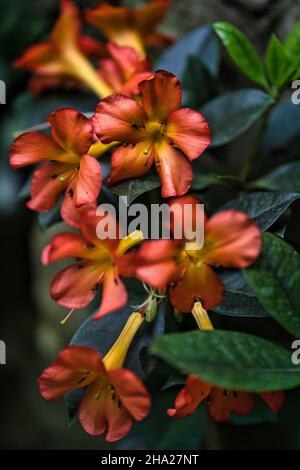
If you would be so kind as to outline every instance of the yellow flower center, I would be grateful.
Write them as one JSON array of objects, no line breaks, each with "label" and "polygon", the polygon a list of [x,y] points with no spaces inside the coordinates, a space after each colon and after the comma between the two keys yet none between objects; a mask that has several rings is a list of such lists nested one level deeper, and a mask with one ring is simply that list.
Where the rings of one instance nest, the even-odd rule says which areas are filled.
[{"label": "yellow flower center", "polygon": [[158,143],[162,141],[164,137],[165,127],[164,123],[149,121],[145,126],[146,132],[148,135],[150,140],[154,143]]}]

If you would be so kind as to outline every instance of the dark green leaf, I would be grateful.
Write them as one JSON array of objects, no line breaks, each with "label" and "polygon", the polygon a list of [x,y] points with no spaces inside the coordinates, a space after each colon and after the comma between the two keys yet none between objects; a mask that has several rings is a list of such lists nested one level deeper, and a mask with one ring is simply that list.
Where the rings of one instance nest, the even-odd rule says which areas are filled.
[{"label": "dark green leaf", "polygon": [[219,46],[211,26],[203,26],[192,31],[178,41],[164,52],[155,66],[155,69],[163,69],[175,74],[178,78],[182,80],[185,72],[188,60],[191,55],[201,58],[202,62],[206,67],[213,77],[218,74],[220,59],[220,55]]},{"label": "dark green leaf", "polygon": [[38,223],[42,230],[45,230],[53,225],[62,221],[60,212],[61,206],[61,202],[63,201],[59,201],[53,209],[47,212],[39,213],[38,214]]},{"label": "dark green leaf", "polygon": [[264,231],[274,224],[290,205],[294,201],[300,198],[300,193],[284,192],[253,192],[251,193],[241,193],[239,197],[225,204],[221,210],[228,209],[236,209],[247,213],[251,218],[255,220],[260,229]]},{"label": "dark green leaf", "polygon": [[113,186],[107,186],[107,189],[120,196],[127,196],[127,202],[128,206],[138,197],[144,193],[160,187],[161,183],[160,179],[156,176],[145,176],[147,177],[128,180]]},{"label": "dark green leaf", "polygon": [[218,146],[226,144],[235,139],[251,127],[274,102],[270,96],[260,90],[250,89],[246,89],[225,94],[207,103],[201,110],[208,122],[212,133],[212,142],[211,146]]},{"label": "dark green leaf", "polygon": [[215,312],[224,315],[246,317],[263,317],[270,316],[258,301],[254,293],[245,280],[241,272],[236,270],[228,270],[221,274],[220,277],[225,287],[225,294],[223,302],[218,306],[211,309]]},{"label": "dark green leaf", "polygon": [[164,360],[173,367],[186,374],[194,373],[206,381],[220,387],[240,390],[255,391],[265,391],[289,389],[298,386],[300,382],[300,368],[293,365],[291,361],[291,352],[261,338],[243,333],[219,330],[207,331],[196,330],[190,332],[169,334],[157,339],[150,349],[153,354]]},{"label": "dark green leaf", "polygon": [[218,175],[211,173],[208,174],[204,173],[195,173],[193,179],[191,189],[197,191],[204,190],[213,185],[225,187],[238,188],[244,183],[242,179],[238,177],[232,176],[228,176]]},{"label": "dark green leaf", "polygon": [[268,87],[268,82],[265,73],[263,64],[253,45],[245,35],[238,29],[229,23],[223,22],[218,22],[213,25],[215,31],[221,40],[235,64],[250,78],[257,83],[265,87]]},{"label": "dark green leaf", "polygon": [[201,59],[195,56],[189,56],[187,62],[185,72],[182,80],[183,100],[183,106],[196,108],[213,98],[216,94],[216,83],[208,69],[203,63]]},{"label": "dark green leaf", "polygon": [[256,188],[281,191],[285,191],[300,192],[300,161],[293,161],[280,166],[276,168],[266,175],[258,180],[251,183],[251,187]]},{"label": "dark green leaf", "polygon": [[[155,450],[191,450],[200,448],[201,442],[204,435],[204,408],[197,409],[191,416],[187,417],[183,420],[172,419],[167,415],[166,410],[173,406],[178,390],[168,390],[163,392],[157,391],[153,394],[153,404],[149,416],[140,423],[135,423],[132,430],[129,435],[118,444],[118,450],[134,450],[138,449]],[[159,433],[158,430],[158,422],[159,424]]]},{"label": "dark green leaf", "polygon": [[269,42],[266,53],[266,64],[269,77],[272,84],[277,87],[280,87],[284,85],[296,70],[298,63],[292,60],[290,56],[281,42],[277,37],[277,36],[273,34]]},{"label": "dark green leaf", "polygon": [[270,314],[288,331],[296,337],[300,337],[300,299],[299,295],[300,277],[300,255],[291,246],[281,239],[269,233],[265,233],[263,249],[259,259],[249,268],[243,271],[247,281],[255,293],[259,301]]}]

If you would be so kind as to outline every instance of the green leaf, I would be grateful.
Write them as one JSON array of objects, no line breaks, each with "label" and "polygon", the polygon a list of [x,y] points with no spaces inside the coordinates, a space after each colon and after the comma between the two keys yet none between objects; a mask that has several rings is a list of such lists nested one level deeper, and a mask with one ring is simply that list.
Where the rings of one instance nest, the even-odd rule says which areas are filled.
[{"label": "green leaf", "polygon": [[138,197],[146,192],[148,192],[161,186],[161,182],[158,176],[146,176],[146,177],[129,180],[113,186],[107,186],[107,190],[108,189],[115,194],[121,196],[127,196],[127,205],[130,206],[133,201]]},{"label": "green leaf", "polygon": [[232,92],[223,95],[207,103],[201,110],[209,125],[212,133],[212,141],[211,146],[218,146],[227,144],[238,137],[248,129],[262,116],[264,112],[274,104],[273,98],[267,94],[259,90],[253,89],[246,89]]},{"label": "green leaf", "polygon": [[218,22],[213,25],[213,28],[227,50],[232,59],[239,68],[250,78],[255,82],[265,87],[268,87],[268,83],[263,64],[253,45],[245,35],[238,29],[229,23],[223,22]]},{"label": "green leaf", "polygon": [[300,337],[300,299],[299,295],[300,277],[300,255],[291,246],[281,239],[269,233],[265,233],[262,253],[254,265],[244,271],[245,278],[253,290],[260,302],[269,313],[273,317],[290,333],[296,337]]},{"label": "green leaf", "polygon": [[206,189],[211,186],[221,186],[226,188],[230,187],[231,188],[239,188],[245,183],[241,178],[234,176],[221,175],[217,175],[212,173],[195,173],[193,179],[191,189],[197,191]]},{"label": "green leaf", "polygon": [[182,80],[183,102],[183,106],[197,108],[217,95],[216,86],[216,82],[207,67],[203,63],[201,59],[195,56],[188,56],[186,68]]},{"label": "green leaf", "polygon": [[293,61],[285,48],[281,42],[274,33],[268,44],[266,52],[266,62],[267,70],[271,83],[275,86],[279,88],[285,84],[295,71],[297,67],[299,60]]},{"label": "green leaf", "polygon": [[220,60],[220,50],[218,42],[211,26],[203,26],[192,31],[176,42],[164,52],[163,52],[158,61],[155,65],[155,69],[163,69],[175,74],[182,81],[187,65],[190,56],[199,57],[210,73],[214,77],[218,75]]},{"label": "green leaf", "polygon": [[225,289],[224,298],[221,304],[211,310],[222,315],[245,317],[265,317],[269,316],[267,312],[258,301],[254,293],[247,283],[241,272],[237,270],[228,270],[219,275],[224,285]]},{"label": "green leaf", "polygon": [[263,177],[251,183],[250,183],[252,188],[268,189],[269,190],[300,192],[300,161],[293,161],[280,166],[274,169]]},{"label": "green leaf", "polygon": [[[172,419],[167,415],[166,410],[173,406],[178,390],[168,390],[163,392],[155,390],[153,394],[153,403],[151,409],[151,413],[142,421],[134,424],[133,428],[129,435],[120,441],[117,445],[118,450],[134,450],[138,449],[155,450],[192,450],[200,448],[201,443],[204,436],[204,408],[200,408],[191,415],[182,420]],[[159,433],[158,430],[158,422],[159,424]]]},{"label": "green leaf", "polygon": [[274,224],[290,205],[294,201],[300,198],[300,194],[291,192],[262,192],[245,193],[241,193],[238,198],[230,201],[223,206],[222,206],[221,210],[232,209],[239,210],[245,212],[253,219],[254,219],[262,231],[267,230],[270,226]]},{"label": "green leaf", "polygon": [[61,205],[62,201],[58,202],[54,208],[48,212],[38,213],[38,222],[40,227],[43,231],[55,224],[61,222],[62,220],[60,211],[61,209]]},{"label": "green leaf", "polygon": [[284,43],[284,45],[287,51],[292,55],[298,58],[299,58],[300,54],[300,21],[298,21]]},{"label": "green leaf", "polygon": [[159,357],[178,370],[187,374],[194,373],[204,380],[217,386],[231,389],[257,392],[288,389],[300,385],[300,368],[293,365],[291,361],[291,352],[264,339],[251,335],[230,331],[215,330],[211,331],[194,330],[190,332],[170,334],[157,338],[150,349],[153,354]]}]

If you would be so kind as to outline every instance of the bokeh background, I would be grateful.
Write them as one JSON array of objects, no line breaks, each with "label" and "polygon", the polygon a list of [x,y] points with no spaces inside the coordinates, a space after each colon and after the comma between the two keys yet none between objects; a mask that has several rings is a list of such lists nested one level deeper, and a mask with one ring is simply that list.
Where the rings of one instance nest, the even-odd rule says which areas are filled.
[{"label": "bokeh background", "polygon": [[[38,263],[42,248],[57,230],[55,226],[46,232],[38,225],[34,214],[25,208],[24,200],[16,195],[24,184],[28,176],[27,171],[12,172],[8,164],[8,148],[13,138],[13,132],[26,128],[46,120],[47,115],[58,106],[74,105],[83,111],[91,110],[96,103],[95,99],[86,93],[60,92],[49,92],[38,98],[33,98],[26,90],[27,73],[12,69],[11,64],[29,44],[46,39],[58,14],[59,5],[57,0],[0,0],[1,21],[0,26],[0,78],[7,84],[7,105],[0,105],[0,250],[1,254],[0,275],[0,338],[7,344],[7,366],[0,366],[0,449],[97,449],[105,447],[102,440],[85,435],[77,425],[67,429],[66,409],[63,400],[49,404],[40,398],[35,380],[45,366],[54,359],[59,349],[68,343],[86,313],[82,312],[63,327],[59,324],[65,312],[49,299],[49,284],[58,266],[44,268]],[[166,391],[159,399],[150,418],[122,444],[123,448],[172,448],[185,449],[236,448],[291,447],[296,446],[284,432],[284,418],[280,425],[273,422],[271,416],[266,417],[267,424],[247,426],[242,431],[230,424],[217,427],[200,412],[183,422],[169,423],[164,411],[174,398]],[[162,28],[166,32],[181,36],[195,27],[216,21],[229,21],[238,26],[263,50],[270,33],[274,31],[281,37],[285,37],[296,21],[300,19],[300,1],[291,0],[173,0],[173,6]],[[242,88],[247,82],[225,58],[221,75],[225,88],[228,83]],[[78,0],[76,4],[80,7],[94,6],[99,2]],[[136,5],[143,3],[133,0],[120,2],[115,0],[109,3]],[[92,30],[94,36],[100,38],[99,32]],[[290,417],[286,409],[286,421]],[[202,430],[205,423],[205,436]]]}]

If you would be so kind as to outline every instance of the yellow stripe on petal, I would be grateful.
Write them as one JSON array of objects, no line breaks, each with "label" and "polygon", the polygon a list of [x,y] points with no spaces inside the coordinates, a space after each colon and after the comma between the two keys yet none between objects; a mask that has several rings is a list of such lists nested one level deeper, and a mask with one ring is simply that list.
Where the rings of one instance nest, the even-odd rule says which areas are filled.
[{"label": "yellow stripe on petal", "polygon": [[201,303],[202,302],[195,302],[192,311],[192,313],[196,321],[199,328],[199,329],[204,330],[213,330],[214,328],[211,322],[207,312],[203,307]]},{"label": "yellow stripe on petal", "polygon": [[116,251],[117,256],[120,256],[127,252],[129,249],[139,244],[144,240],[143,233],[143,232],[139,230],[136,230],[125,237],[120,241]]}]

